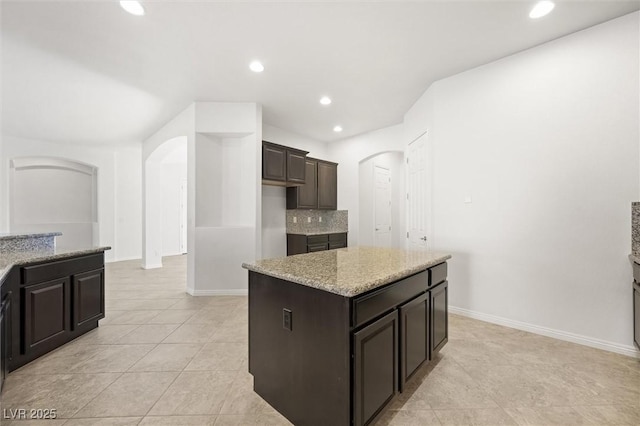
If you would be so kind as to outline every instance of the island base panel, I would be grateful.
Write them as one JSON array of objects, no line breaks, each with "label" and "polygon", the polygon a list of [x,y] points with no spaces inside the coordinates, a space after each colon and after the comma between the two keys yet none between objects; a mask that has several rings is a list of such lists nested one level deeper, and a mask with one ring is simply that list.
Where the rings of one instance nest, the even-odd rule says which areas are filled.
[{"label": "island base panel", "polygon": [[[314,419],[314,424],[339,425],[349,425],[351,420],[350,405],[350,356],[349,299],[342,296],[256,273],[249,272],[249,371],[254,377],[254,389],[261,397],[293,423],[299,425],[309,424],[309,419]],[[290,311],[290,324],[284,324],[285,310]]]}]

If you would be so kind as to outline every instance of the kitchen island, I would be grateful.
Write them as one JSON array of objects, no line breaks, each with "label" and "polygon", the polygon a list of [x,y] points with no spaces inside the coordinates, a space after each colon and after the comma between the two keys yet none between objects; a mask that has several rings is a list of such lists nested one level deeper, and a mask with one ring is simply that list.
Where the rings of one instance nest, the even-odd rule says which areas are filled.
[{"label": "kitchen island", "polygon": [[352,247],[341,249],[263,260],[243,265],[249,272],[249,371],[254,377],[254,391],[296,425],[365,425],[373,422],[418,369],[447,342],[447,261],[451,256],[445,253],[366,247]]}]

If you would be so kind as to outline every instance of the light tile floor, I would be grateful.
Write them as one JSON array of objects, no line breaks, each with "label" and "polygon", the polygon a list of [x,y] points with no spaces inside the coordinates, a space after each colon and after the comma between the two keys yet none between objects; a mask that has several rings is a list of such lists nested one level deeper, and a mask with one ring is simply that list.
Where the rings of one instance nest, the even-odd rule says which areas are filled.
[{"label": "light tile floor", "polygon": [[[2,415],[7,418],[14,409],[56,409],[58,418],[37,424],[74,426],[97,425],[289,425],[287,421],[252,391],[252,376],[247,373],[247,297],[191,297],[185,293],[186,256],[164,258],[164,269],[142,270],[137,260],[107,264],[107,316],[97,329],[10,374],[1,401]],[[640,360],[598,350],[462,317],[450,315],[450,341],[429,365],[421,369],[377,423],[387,425],[640,425]],[[32,421],[12,421],[0,418],[1,425],[30,425]]]}]

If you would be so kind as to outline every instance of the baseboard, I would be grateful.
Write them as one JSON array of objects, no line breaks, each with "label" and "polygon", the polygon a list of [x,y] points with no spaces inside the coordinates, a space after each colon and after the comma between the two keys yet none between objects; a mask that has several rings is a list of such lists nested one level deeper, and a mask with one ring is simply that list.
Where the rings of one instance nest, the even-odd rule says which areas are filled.
[{"label": "baseboard", "polygon": [[209,290],[196,290],[187,288],[187,293],[193,296],[248,296],[248,289],[231,289]]},{"label": "baseboard", "polygon": [[640,358],[640,352],[634,346],[624,345],[577,334],[535,325],[488,314],[478,312],[453,306],[448,306],[449,313],[455,314],[495,324],[504,326],[529,332],[536,334],[571,342],[624,355],[636,358]]},{"label": "baseboard", "polygon": [[151,269],[162,268],[163,266],[163,264],[161,263],[157,263],[155,264],[151,264],[147,265],[143,264],[141,265],[142,269]]},{"label": "baseboard", "polygon": [[120,258],[108,260],[105,260],[105,263],[112,263],[124,261],[128,261],[137,260],[141,261],[141,258],[139,257],[123,257],[125,258]]}]

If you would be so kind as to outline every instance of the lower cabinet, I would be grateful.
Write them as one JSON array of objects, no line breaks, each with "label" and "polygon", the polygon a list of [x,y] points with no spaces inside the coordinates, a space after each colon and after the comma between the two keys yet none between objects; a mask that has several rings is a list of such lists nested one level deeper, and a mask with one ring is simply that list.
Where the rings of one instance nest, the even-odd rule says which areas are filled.
[{"label": "lower cabinet", "polygon": [[448,341],[448,282],[446,280],[429,290],[430,298],[430,323],[430,345],[431,353],[439,351]]},{"label": "lower cabinet", "polygon": [[22,352],[31,356],[37,356],[45,353],[65,343],[67,336],[70,331],[70,298],[69,289],[70,285],[69,277],[38,284],[25,286],[21,290],[24,310],[23,336],[22,343]]},{"label": "lower cabinet", "polygon": [[398,314],[396,310],[353,334],[354,370],[354,417],[356,425],[367,425],[395,395],[398,389],[397,369],[398,363]]},{"label": "lower cabinet", "polygon": [[634,342],[636,346],[640,349],[640,285],[636,280],[633,286],[633,301],[634,323]]},{"label": "lower cabinet", "polygon": [[400,325],[400,379],[399,383],[400,391],[403,391],[405,383],[412,375],[425,361],[429,359],[429,341],[428,337],[430,333],[429,304],[429,298],[427,293],[425,293],[399,307]]},{"label": "lower cabinet", "polygon": [[287,256],[298,254],[308,253],[335,249],[347,247],[347,233],[333,233],[329,234],[304,235],[300,234],[287,234]]},{"label": "lower cabinet", "polygon": [[10,372],[98,326],[98,320],[105,317],[104,299],[105,291],[103,254],[99,253],[26,266],[19,268],[19,280],[16,279],[15,288],[19,289],[14,301],[17,311],[18,326],[13,327],[12,336],[11,359],[8,365]]}]

